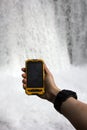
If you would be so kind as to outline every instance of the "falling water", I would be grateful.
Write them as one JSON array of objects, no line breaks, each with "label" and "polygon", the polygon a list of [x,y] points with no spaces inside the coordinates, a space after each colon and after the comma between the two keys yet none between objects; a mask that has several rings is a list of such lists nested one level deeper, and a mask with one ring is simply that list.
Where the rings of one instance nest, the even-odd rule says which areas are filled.
[{"label": "falling water", "polygon": [[[42,58],[51,68],[55,69],[66,68],[69,63],[69,58],[67,48],[66,38],[64,32],[65,34],[65,26],[66,26],[64,21],[61,23],[64,29],[60,31],[61,26],[58,26],[58,22],[62,22],[57,19],[58,14],[61,15],[61,11],[59,14],[58,12],[55,1],[51,0],[27,0],[23,1],[17,0],[16,1],[12,0],[8,0],[8,1],[5,0],[0,2],[0,14],[1,12],[0,19],[0,46],[0,57],[1,63],[0,61],[0,66],[7,66],[7,68],[11,67],[13,69],[18,68],[22,65],[24,65],[24,61],[28,58]],[[62,19],[65,20],[65,18]],[[62,39],[61,37],[62,34]]]}]

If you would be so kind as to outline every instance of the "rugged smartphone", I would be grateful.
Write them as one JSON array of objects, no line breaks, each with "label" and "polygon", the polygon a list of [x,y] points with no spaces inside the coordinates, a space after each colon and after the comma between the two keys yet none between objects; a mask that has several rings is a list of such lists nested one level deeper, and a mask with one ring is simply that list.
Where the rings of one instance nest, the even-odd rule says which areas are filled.
[{"label": "rugged smartphone", "polygon": [[43,95],[45,93],[44,82],[44,69],[43,60],[39,59],[28,59],[26,62],[26,69],[27,81],[27,85],[25,90],[26,94],[31,95],[33,94],[38,95]]}]

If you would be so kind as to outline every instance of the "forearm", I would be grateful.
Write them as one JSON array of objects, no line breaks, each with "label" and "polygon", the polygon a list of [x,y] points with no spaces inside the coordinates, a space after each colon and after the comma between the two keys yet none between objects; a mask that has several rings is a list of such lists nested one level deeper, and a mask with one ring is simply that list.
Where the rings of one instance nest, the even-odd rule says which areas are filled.
[{"label": "forearm", "polygon": [[64,102],[62,103],[61,108],[61,112],[72,124],[77,130],[87,130],[87,105],[71,97],[69,98]]}]

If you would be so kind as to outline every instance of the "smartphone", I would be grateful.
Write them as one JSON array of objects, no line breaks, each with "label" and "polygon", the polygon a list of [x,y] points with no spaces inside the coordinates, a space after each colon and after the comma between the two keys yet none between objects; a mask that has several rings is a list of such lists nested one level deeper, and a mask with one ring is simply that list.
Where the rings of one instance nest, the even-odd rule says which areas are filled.
[{"label": "smartphone", "polygon": [[39,59],[28,59],[26,62],[26,69],[27,81],[27,85],[25,90],[26,94],[30,95],[34,94],[32,95],[43,95],[45,93],[44,82],[44,69],[43,60]]}]

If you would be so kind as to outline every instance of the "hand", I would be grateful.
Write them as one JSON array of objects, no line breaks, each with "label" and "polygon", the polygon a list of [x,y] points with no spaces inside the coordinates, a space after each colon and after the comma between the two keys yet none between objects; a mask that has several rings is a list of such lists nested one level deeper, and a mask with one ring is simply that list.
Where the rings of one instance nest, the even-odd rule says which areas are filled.
[{"label": "hand", "polygon": [[[40,95],[39,97],[45,99],[46,99],[51,102],[54,103],[55,98],[58,93],[60,90],[56,85],[54,81],[53,75],[51,73],[47,67],[45,63],[44,65],[44,69],[45,75],[44,81],[45,87],[45,91],[46,91],[44,95]],[[22,68],[22,71],[25,73],[22,74],[23,80],[22,79],[23,85],[23,87],[25,90],[27,81],[26,76],[26,68]]]}]

